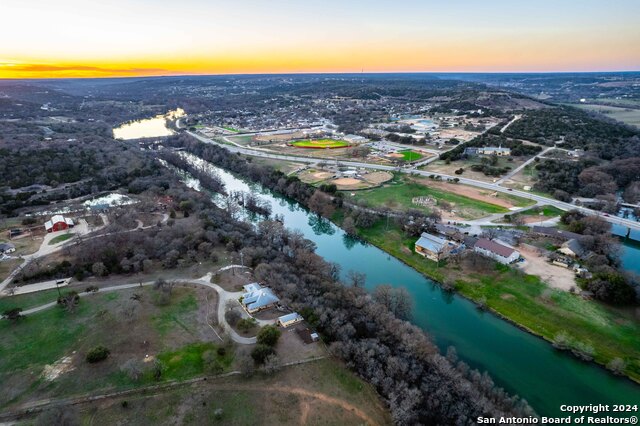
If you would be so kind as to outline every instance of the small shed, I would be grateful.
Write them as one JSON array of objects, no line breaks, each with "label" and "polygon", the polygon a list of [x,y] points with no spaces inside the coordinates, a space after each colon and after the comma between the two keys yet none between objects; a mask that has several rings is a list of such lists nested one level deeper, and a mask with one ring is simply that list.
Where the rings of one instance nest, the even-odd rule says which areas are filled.
[{"label": "small shed", "polygon": [[300,327],[296,329],[296,331],[299,336],[303,341],[306,344],[308,344],[316,342],[320,340],[320,337],[317,332],[311,330],[307,327]]}]

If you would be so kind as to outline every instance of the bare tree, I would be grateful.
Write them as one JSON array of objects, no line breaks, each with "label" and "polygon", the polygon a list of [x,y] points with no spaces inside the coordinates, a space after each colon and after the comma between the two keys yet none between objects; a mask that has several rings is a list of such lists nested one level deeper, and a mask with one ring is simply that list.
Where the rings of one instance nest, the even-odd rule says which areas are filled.
[{"label": "bare tree", "polygon": [[350,285],[354,287],[360,288],[364,287],[366,280],[366,274],[352,270],[347,271],[347,279]]}]

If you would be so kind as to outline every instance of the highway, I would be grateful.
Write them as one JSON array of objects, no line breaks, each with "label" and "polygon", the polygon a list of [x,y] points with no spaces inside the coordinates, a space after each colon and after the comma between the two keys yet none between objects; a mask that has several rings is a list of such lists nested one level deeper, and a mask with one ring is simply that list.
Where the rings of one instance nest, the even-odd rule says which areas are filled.
[{"label": "highway", "polygon": [[[597,215],[609,223],[620,225],[635,230],[640,230],[640,222],[604,214],[598,211],[527,192],[503,187],[498,184],[476,180],[429,171],[418,170],[412,167],[408,168],[352,161],[344,161],[340,160],[338,164],[345,166],[390,171],[399,171],[410,174],[426,177],[437,176],[444,180],[459,178],[460,183],[467,185],[498,192],[515,195],[544,204],[554,206],[562,210],[577,210],[587,215]],[[189,135],[205,143],[217,145],[235,153],[273,159],[311,164],[316,164],[322,162],[330,162],[325,158],[319,158],[273,154],[235,145],[228,145],[220,143],[187,130]]]}]

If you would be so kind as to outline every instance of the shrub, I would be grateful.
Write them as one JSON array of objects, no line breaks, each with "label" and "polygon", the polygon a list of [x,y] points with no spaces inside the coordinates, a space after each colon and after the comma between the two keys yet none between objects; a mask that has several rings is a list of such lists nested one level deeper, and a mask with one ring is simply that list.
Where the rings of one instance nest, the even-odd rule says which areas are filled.
[{"label": "shrub", "polygon": [[257,336],[257,343],[263,345],[270,346],[272,347],[276,345],[281,334],[281,331],[276,327],[272,325],[267,325],[260,330]]},{"label": "shrub", "polygon": [[96,363],[104,360],[108,357],[110,353],[109,349],[101,345],[95,347],[88,352],[86,356],[86,361],[90,363]]},{"label": "shrub", "polygon": [[130,359],[123,364],[120,368],[121,371],[126,374],[129,379],[135,382],[139,381],[143,378],[144,372],[144,367],[141,362],[136,359]]},{"label": "shrub", "polygon": [[251,351],[251,356],[256,364],[260,365],[264,364],[265,360],[271,355],[275,354],[275,350],[270,346],[263,344],[259,344]]},{"label": "shrub", "polygon": [[244,319],[240,319],[237,323],[237,328],[243,331],[245,331],[249,330],[254,327],[257,323],[255,319],[253,318],[242,318]]}]

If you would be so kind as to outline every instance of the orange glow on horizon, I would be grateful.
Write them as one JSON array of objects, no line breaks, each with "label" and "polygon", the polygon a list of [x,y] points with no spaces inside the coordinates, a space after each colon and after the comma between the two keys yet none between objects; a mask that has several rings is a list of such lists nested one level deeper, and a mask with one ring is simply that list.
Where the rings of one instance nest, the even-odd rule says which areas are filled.
[{"label": "orange glow on horizon", "polygon": [[536,2],[510,2],[506,0],[439,2],[431,0],[401,0],[376,2],[325,0],[322,5],[311,2],[287,0],[275,2],[240,0],[234,5],[215,0],[184,0],[180,7],[149,0],[113,0],[107,3],[63,0],[53,3],[42,0],[24,0],[3,5],[3,24],[0,29],[0,78],[123,77],[192,74],[325,73],[334,72],[512,72],[611,71],[640,70],[640,28],[636,21],[640,8],[638,0],[621,0],[605,6],[601,0],[582,0],[579,7],[570,0],[540,0]]}]

